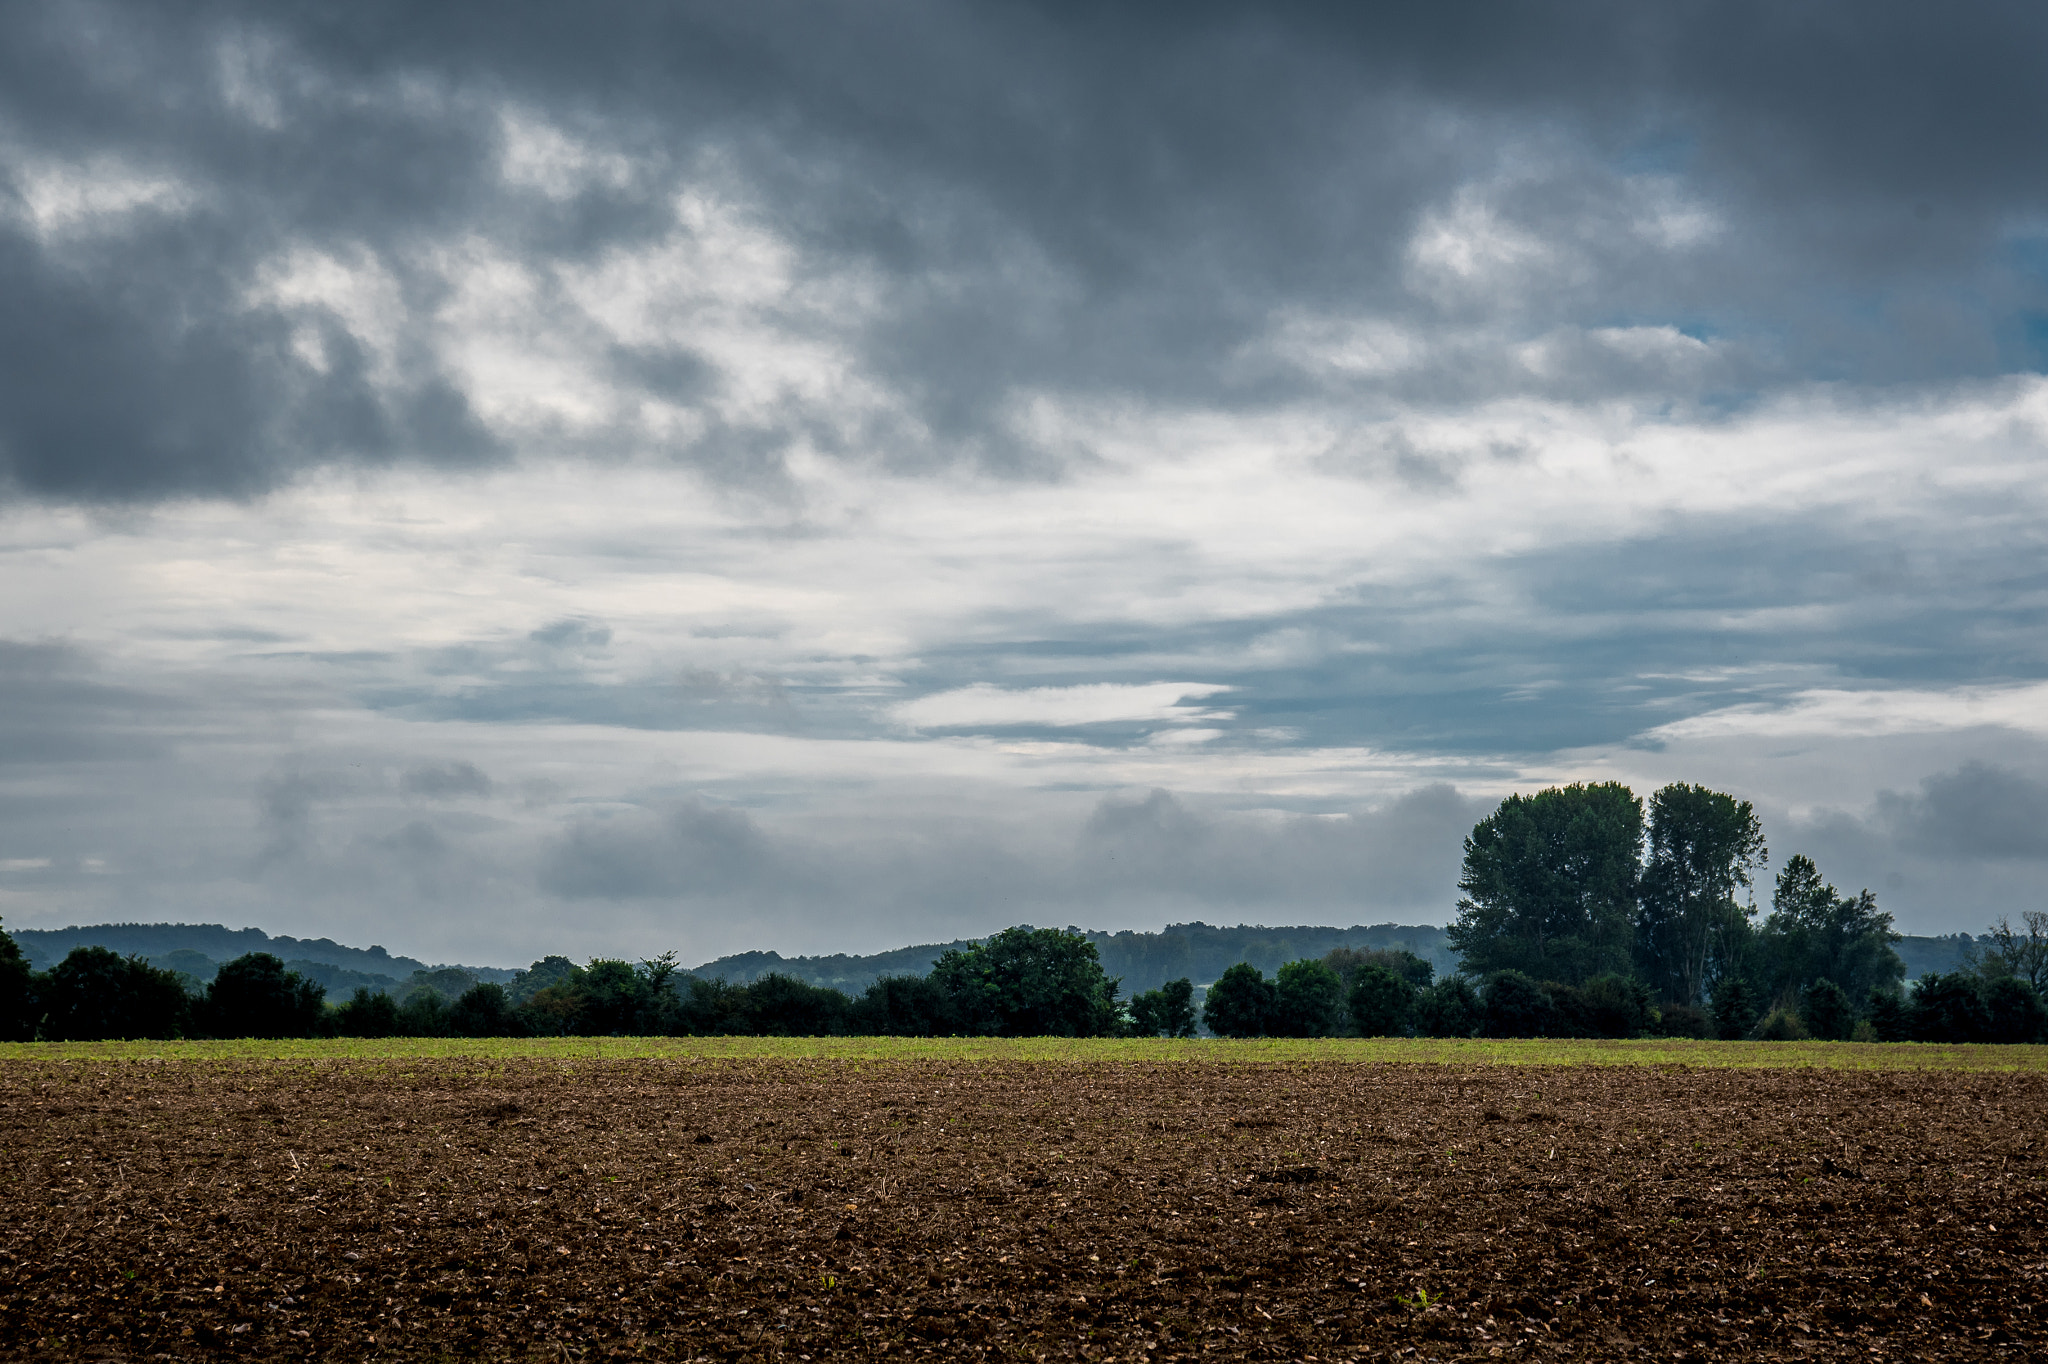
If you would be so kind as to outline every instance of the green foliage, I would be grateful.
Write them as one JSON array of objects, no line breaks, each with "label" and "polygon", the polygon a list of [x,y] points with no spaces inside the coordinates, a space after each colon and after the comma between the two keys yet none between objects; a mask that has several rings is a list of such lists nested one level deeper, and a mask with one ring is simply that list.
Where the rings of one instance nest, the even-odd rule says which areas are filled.
[{"label": "green foliage", "polygon": [[1899,1042],[1912,1040],[1913,1026],[1911,1008],[1898,990],[1873,989],[1867,997],[1864,1012],[1876,1040],[1882,1042]]},{"label": "green foliage", "polygon": [[1113,1035],[1118,1029],[1121,1012],[1116,1003],[1118,982],[1104,976],[1095,946],[1078,932],[1020,926],[1003,931],[977,946],[943,954],[928,977],[948,999],[951,1011],[965,1032],[982,1035],[1080,1037]]},{"label": "green foliage", "polygon": [[447,1021],[451,1035],[461,1037],[514,1037],[523,1035],[523,1027],[512,1007],[509,995],[504,986],[496,983],[479,983],[469,988],[449,1007]]},{"label": "green foliage", "polygon": [[872,982],[850,1008],[849,1030],[857,1035],[923,1037],[951,1035],[956,1032],[946,997],[937,984],[922,976],[883,976]]},{"label": "green foliage", "polygon": [[852,1003],[841,991],[817,986],[773,972],[745,988],[742,1010],[749,1034],[767,1036],[822,1036],[846,1034]]},{"label": "green foliage", "polygon": [[1657,1011],[1658,1018],[1657,1031],[1663,1037],[1706,1040],[1715,1036],[1715,1026],[1707,1011],[1688,1005],[1668,1004]]},{"label": "green foliage", "polygon": [[208,988],[205,1000],[195,1012],[205,1033],[213,1037],[300,1038],[313,1036],[321,1027],[325,989],[286,969],[279,959],[267,953],[250,953],[223,964]]},{"label": "green foliage", "polygon": [[1819,1040],[1847,1040],[1854,1029],[1858,1017],[1847,993],[1831,979],[1820,978],[1806,985],[1800,993],[1799,1018],[1809,1034]]},{"label": "green foliage", "polygon": [[330,1027],[335,1036],[353,1038],[383,1038],[401,1035],[398,1006],[388,993],[373,991],[366,987],[357,987],[349,1000],[337,1008]]},{"label": "green foliage", "polygon": [[2020,977],[2008,975],[1987,982],[1983,989],[1988,1026],[1987,1041],[2006,1043],[2038,1043],[2048,1036],[2048,1011],[2034,986]]},{"label": "green foliage", "polygon": [[1834,982],[1851,1001],[1865,998],[1872,989],[1896,989],[1904,974],[1904,963],[1893,946],[1901,938],[1892,928],[1891,915],[1878,911],[1874,897],[1867,889],[1854,897],[1844,897],[1823,880],[1816,865],[1804,855],[1793,855],[1776,879],[1771,912],[1758,935],[1757,966],[1766,992],[1774,996],[1797,993],[1822,978]]},{"label": "green foliage", "polygon": [[1447,934],[1468,974],[1489,976],[1504,969],[1575,984],[1597,974],[1627,970],[1633,947],[1643,823],[1642,803],[1624,785],[1607,783],[1546,789],[1532,796],[1511,795],[1465,839],[1458,919]]},{"label": "green foliage", "polygon": [[1977,965],[1978,973],[1988,978],[2014,976],[2026,982],[2037,994],[2048,989],[2048,911],[2026,911],[2023,915],[2024,932],[2014,930],[2006,917],[2001,917],[1982,939],[1983,955]]},{"label": "green foliage", "polygon": [[1322,1037],[1335,1035],[1342,1029],[1344,1002],[1343,984],[1337,974],[1318,959],[1289,961],[1280,967],[1275,985],[1274,1011],[1269,1030],[1275,1035],[1293,1037]]},{"label": "green foliage", "polygon": [[1192,1000],[1193,982],[1184,977],[1166,983],[1157,989],[1133,996],[1130,1006],[1133,1035],[1189,1038],[1195,1035],[1197,1020]]},{"label": "green foliage", "polygon": [[1550,996],[1537,982],[1521,971],[1506,969],[1489,974],[1482,989],[1480,1035],[1490,1038],[1534,1038],[1548,1035],[1554,1022]]},{"label": "green foliage", "polygon": [[1359,972],[1367,966],[1377,964],[1390,969],[1418,990],[1428,987],[1434,978],[1434,967],[1430,962],[1406,949],[1359,949],[1339,947],[1323,955],[1322,962],[1338,975],[1348,996]]},{"label": "green foliage", "polygon": [[410,994],[398,1008],[397,1023],[399,1035],[414,1037],[445,1037],[454,1035],[449,1019],[448,1007],[440,993],[433,989],[423,989]]},{"label": "green foliage", "polygon": [[1649,851],[1642,871],[1637,943],[1644,976],[1667,1000],[1697,1006],[1705,986],[1738,952],[1754,907],[1736,902],[1736,892],[1752,886],[1754,872],[1768,857],[1761,825],[1750,803],[1703,787],[1679,783],[1660,788],[1649,800]]},{"label": "green foliage", "polygon": [[1239,963],[1229,968],[1208,988],[1203,1008],[1203,1023],[1214,1033],[1221,1037],[1248,1038],[1265,1036],[1270,1033],[1277,1008],[1277,992],[1275,984],[1265,978],[1263,972],[1248,963]]},{"label": "green foliage", "polygon": [[1470,983],[1461,976],[1450,976],[1417,993],[1413,1013],[1413,1025],[1416,1036],[1447,1039],[1471,1038],[1477,1033],[1482,1016],[1480,1002]]},{"label": "green foliage", "polygon": [[1566,998],[1559,989],[1552,989],[1553,1009],[1564,1016],[1573,1035],[1612,1038],[1649,1036],[1662,1021],[1654,1005],[1648,985],[1632,977],[1609,972],[1588,981]]},{"label": "green foliage", "polygon": [[1720,977],[1714,984],[1711,1000],[1711,1017],[1715,1036],[1722,1040],[1736,1040],[1749,1036],[1758,1021],[1759,1013],[1758,993],[1746,977],[1729,972]]},{"label": "green foliage", "polygon": [[1769,1042],[1804,1041],[1809,1039],[1810,1034],[1796,1012],[1780,1008],[1771,1011],[1758,1026],[1755,1035],[1755,1040]]},{"label": "green foliage", "polygon": [[24,1041],[33,1036],[34,1025],[31,968],[17,943],[4,930],[0,930],[0,1041]]},{"label": "green foliage", "polygon": [[1383,962],[1374,961],[1357,970],[1346,1003],[1354,1026],[1362,1036],[1399,1036],[1405,1034],[1415,1010],[1417,990],[1410,980]]},{"label": "green foliage", "polygon": [[139,957],[122,957],[103,947],[78,947],[37,982],[36,995],[41,1035],[50,1040],[167,1039],[179,1036],[187,1025],[190,1001],[176,973],[155,968]]}]

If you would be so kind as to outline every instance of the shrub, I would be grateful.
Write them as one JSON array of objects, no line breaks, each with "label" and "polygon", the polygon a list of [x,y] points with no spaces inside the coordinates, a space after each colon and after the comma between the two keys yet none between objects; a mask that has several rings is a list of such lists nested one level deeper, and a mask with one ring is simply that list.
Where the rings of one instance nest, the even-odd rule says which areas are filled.
[{"label": "shrub", "polygon": [[1771,1011],[1758,1026],[1755,1035],[1757,1041],[1793,1041],[1808,1040],[1809,1033],[1795,1012],[1777,1007]]},{"label": "shrub", "polygon": [[1461,977],[1451,976],[1417,993],[1413,1008],[1413,1024],[1416,1035],[1435,1038],[1470,1038],[1478,1029],[1481,1013],[1479,1001],[1470,983]]},{"label": "shrub", "polygon": [[1551,997],[1540,985],[1522,972],[1510,969],[1497,971],[1488,976],[1482,991],[1481,1033],[1489,1038],[1525,1038],[1549,1035],[1554,1024]]},{"label": "shrub", "polygon": [[1196,1027],[1196,1013],[1192,1002],[1193,988],[1191,980],[1182,978],[1166,983],[1157,989],[1144,992],[1133,997],[1130,1008],[1133,1035],[1149,1037],[1163,1035],[1176,1038],[1194,1037]]},{"label": "shrub", "polygon": [[1580,1025],[1592,1036],[1611,1038],[1646,1036],[1660,1020],[1648,985],[1634,978],[1611,973],[1593,977],[1577,990]]},{"label": "shrub", "polygon": [[1409,980],[1384,962],[1369,962],[1357,971],[1348,1001],[1352,1021],[1362,1036],[1398,1036],[1404,1034],[1414,1011],[1417,992]]},{"label": "shrub", "polygon": [[1705,1039],[1719,1035],[1717,1027],[1708,1013],[1695,1006],[1683,1004],[1672,1004],[1660,1010],[1656,1026],[1660,1035],[1668,1037]]},{"label": "shrub", "polygon": [[1875,1040],[1885,1042],[1911,1041],[1913,1021],[1909,1005],[1898,991],[1873,986],[1866,1000],[1865,1014]]},{"label": "shrub", "polygon": [[1724,975],[1714,983],[1711,994],[1711,1016],[1714,1036],[1722,1040],[1736,1040],[1750,1036],[1758,1022],[1759,1006],[1756,991],[1747,979],[1733,975]]},{"label": "shrub", "polygon": [[880,976],[849,1008],[849,1025],[856,1034],[875,1036],[939,1036],[954,1033],[944,993],[924,976]]},{"label": "shrub", "polygon": [[1914,1040],[1943,1043],[1964,1043],[1988,1040],[1992,1027],[1980,980],[1971,975],[1957,972],[1949,974],[1932,973],[1914,982],[1910,1003],[1910,1033]]},{"label": "shrub", "polygon": [[2011,976],[2003,976],[1988,982],[1983,991],[1988,1026],[1987,1040],[2008,1043],[2031,1043],[2041,1041],[2048,1030],[2048,1015],[2036,990],[2027,981]]},{"label": "shrub", "polygon": [[522,1031],[506,990],[502,985],[494,983],[477,983],[464,992],[449,1009],[447,1021],[453,1035],[465,1037],[498,1037],[519,1036]]},{"label": "shrub", "polygon": [[336,1036],[361,1038],[379,1038],[399,1035],[398,1007],[391,996],[382,992],[374,993],[365,987],[358,987],[348,1001],[339,1006],[331,1023]]},{"label": "shrub", "polygon": [[1855,1012],[1845,992],[1831,980],[1823,978],[1809,983],[1801,993],[1799,1012],[1801,1022],[1813,1037],[1824,1040],[1846,1041],[1856,1022]]}]

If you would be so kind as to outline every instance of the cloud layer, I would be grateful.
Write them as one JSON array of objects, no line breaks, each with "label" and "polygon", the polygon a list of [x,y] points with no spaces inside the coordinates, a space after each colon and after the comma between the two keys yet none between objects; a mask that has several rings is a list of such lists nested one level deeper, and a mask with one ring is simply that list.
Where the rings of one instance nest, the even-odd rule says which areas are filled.
[{"label": "cloud layer", "polygon": [[471,959],[536,951],[870,947],[1033,920],[1139,925],[1187,914],[1343,921],[1450,914],[1460,834],[1501,793],[1574,777],[1710,781],[1758,800],[1777,851],[1812,850],[1837,884],[1869,883],[1911,928],[1976,929],[2038,884],[2048,600],[2048,153],[2039,141],[2048,22],[2026,7],[1575,5],[1544,10],[981,5],[254,6],[61,3],[0,13],[0,700],[0,913],[13,922],[221,916]]}]

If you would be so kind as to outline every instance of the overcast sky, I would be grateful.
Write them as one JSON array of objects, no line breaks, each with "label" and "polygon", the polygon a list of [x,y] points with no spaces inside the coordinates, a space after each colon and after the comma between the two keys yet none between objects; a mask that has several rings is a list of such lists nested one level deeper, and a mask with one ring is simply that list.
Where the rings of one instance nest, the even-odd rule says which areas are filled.
[{"label": "overcast sky", "polygon": [[482,964],[601,954],[860,951],[1034,924],[1448,922],[1463,833],[1504,794],[1569,780],[1700,781],[1757,803],[1775,862],[1803,850],[1845,891],[1870,887],[1907,932],[1963,931],[2044,903],[2048,796],[2048,10],[2033,4],[1090,5],[0,3],[0,917],[16,928],[118,920],[219,921]]}]

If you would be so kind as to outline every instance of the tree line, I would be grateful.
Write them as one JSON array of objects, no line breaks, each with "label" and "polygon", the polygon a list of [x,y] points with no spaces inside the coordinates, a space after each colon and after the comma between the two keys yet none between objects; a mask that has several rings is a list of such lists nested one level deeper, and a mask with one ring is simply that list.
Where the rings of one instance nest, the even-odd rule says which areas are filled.
[{"label": "tree line", "polygon": [[1804,854],[1791,857],[1775,880],[1768,913],[1760,914],[1752,888],[1768,852],[1750,803],[1701,787],[1674,783],[1644,801],[1620,783],[1575,784],[1507,798],[1465,838],[1457,919],[1448,931],[1460,969],[1437,980],[1431,963],[1407,950],[1342,948],[1281,964],[1272,980],[1247,961],[1222,970],[1197,1009],[1194,983],[1184,977],[1122,1000],[1093,943],[1079,931],[1017,927],[940,955],[926,974],[883,975],[856,995],[774,972],[743,985],[681,971],[672,954],[637,962],[546,957],[505,984],[416,989],[402,1002],[364,988],[333,1004],[320,986],[261,951],[229,961],[200,992],[187,992],[177,973],[98,947],[78,947],[47,972],[33,972],[10,937],[0,931],[0,1036],[57,1040],[190,1037],[695,1035],[1194,1036],[1198,1021],[1219,1036],[1641,1037],[2028,1042],[2048,1040],[2048,912],[2027,911],[2018,930],[2001,918],[1958,971],[1923,976],[1906,992],[1896,932],[1869,890],[1842,895]]}]

